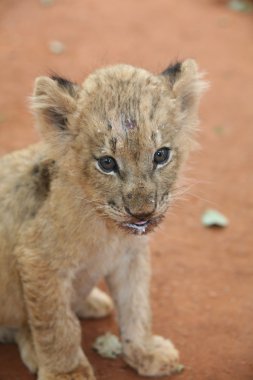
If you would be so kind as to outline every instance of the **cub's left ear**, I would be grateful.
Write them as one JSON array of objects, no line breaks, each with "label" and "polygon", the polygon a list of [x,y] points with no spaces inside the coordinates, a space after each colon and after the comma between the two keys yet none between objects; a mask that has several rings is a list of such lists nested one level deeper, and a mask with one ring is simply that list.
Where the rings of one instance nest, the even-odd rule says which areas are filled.
[{"label": "cub's left ear", "polygon": [[36,79],[34,89],[32,100],[32,110],[34,111],[38,124],[38,128],[45,139],[55,138],[61,138],[70,134],[71,130],[69,120],[75,111],[80,88],[79,86],[63,78],[56,76],[52,76],[50,77],[40,77]]},{"label": "cub's left ear", "polygon": [[202,74],[198,71],[198,67],[196,62],[192,59],[188,59],[183,62],[178,62],[174,65],[170,65],[162,74],[166,79],[169,86],[171,90],[172,96],[175,100],[176,105],[178,113],[178,115],[183,121],[192,123],[193,122],[192,118],[196,118],[199,100],[201,95],[208,86],[206,82],[202,80]]}]

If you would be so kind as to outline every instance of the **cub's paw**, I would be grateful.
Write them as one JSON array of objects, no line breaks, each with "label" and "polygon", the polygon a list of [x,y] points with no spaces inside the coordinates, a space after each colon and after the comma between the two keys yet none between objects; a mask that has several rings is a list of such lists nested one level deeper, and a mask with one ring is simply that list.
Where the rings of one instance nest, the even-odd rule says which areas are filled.
[{"label": "cub's paw", "polygon": [[85,367],[80,365],[79,367],[78,367],[74,370],[67,373],[51,373],[46,370],[42,369],[39,369],[38,380],[95,380],[95,377],[92,369],[91,366],[85,366]]},{"label": "cub's paw", "polygon": [[130,342],[125,344],[124,351],[124,356],[126,361],[131,367],[135,368],[140,375],[147,376],[156,376],[169,375],[174,373],[178,371],[179,365],[179,354],[170,340],[165,339],[159,336],[153,336],[149,341],[142,345],[136,345]]},{"label": "cub's paw", "polygon": [[113,307],[113,303],[110,297],[104,292],[97,288],[94,288],[89,295],[85,300],[83,300],[81,304],[77,305],[77,309],[76,311],[77,315],[81,318],[102,318],[107,316],[112,313]]}]

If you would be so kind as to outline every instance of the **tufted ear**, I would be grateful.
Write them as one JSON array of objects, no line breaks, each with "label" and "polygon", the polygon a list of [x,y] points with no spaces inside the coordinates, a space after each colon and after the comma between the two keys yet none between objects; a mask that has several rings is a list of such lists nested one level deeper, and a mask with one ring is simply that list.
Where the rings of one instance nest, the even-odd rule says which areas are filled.
[{"label": "tufted ear", "polygon": [[57,134],[61,134],[61,136],[69,135],[71,131],[69,127],[69,119],[76,109],[77,100],[80,87],[77,85],[63,78],[56,76],[50,77],[40,77],[36,79],[32,99],[32,110],[34,111],[38,124],[39,130],[46,139]]},{"label": "tufted ear", "polygon": [[182,120],[182,121],[191,122],[193,117],[196,116],[199,101],[200,97],[203,92],[207,87],[207,83],[202,80],[202,74],[198,71],[198,67],[195,61],[191,59],[189,59],[182,62],[178,62],[174,65],[170,65],[161,75],[165,77],[170,88],[172,93],[172,96],[175,100],[176,106]]}]

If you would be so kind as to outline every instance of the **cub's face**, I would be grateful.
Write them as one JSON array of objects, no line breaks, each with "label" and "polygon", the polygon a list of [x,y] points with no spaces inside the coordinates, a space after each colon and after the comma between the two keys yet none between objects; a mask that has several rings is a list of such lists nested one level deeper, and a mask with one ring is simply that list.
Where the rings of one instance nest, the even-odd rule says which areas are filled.
[{"label": "cub's face", "polygon": [[196,115],[198,99],[202,85],[195,64],[192,60],[169,67],[163,74],[156,76],[144,70],[125,65],[120,65],[100,70],[89,76],[82,86],[75,85],[70,82],[57,77],[50,78],[38,78],[34,98],[34,106],[42,133],[52,146],[59,146],[59,158],[63,170],[70,172],[96,211],[104,218],[131,233],[142,234],[151,231],[162,219],[170,204],[179,170],[191,146],[191,135],[197,121]]}]

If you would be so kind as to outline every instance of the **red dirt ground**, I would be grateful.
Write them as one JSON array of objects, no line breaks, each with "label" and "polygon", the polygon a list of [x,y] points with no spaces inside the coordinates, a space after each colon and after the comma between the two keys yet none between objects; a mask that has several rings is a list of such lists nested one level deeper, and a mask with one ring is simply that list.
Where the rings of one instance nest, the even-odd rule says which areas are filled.
[{"label": "red dirt ground", "polygon": [[[206,73],[211,86],[202,103],[201,112],[201,132],[199,138],[201,149],[192,154],[187,175],[195,185],[190,190],[186,201],[177,203],[158,232],[152,236],[153,266],[152,299],[154,315],[154,331],[172,339],[181,352],[181,360],[186,370],[177,377],[181,380],[253,380],[253,238],[252,234],[253,210],[253,110],[252,106],[253,92],[253,13],[236,13],[226,7],[226,1],[196,0],[153,0],[104,1],[94,0],[56,1],[50,6],[44,6],[38,1],[2,0],[0,4],[1,31],[0,38],[1,69],[0,74],[1,91],[0,98],[0,154],[22,147],[37,140],[37,135],[33,128],[33,119],[27,108],[27,96],[31,94],[34,78],[51,70],[58,72],[79,82],[94,68],[120,62],[133,64],[157,72],[163,69],[172,61],[178,58],[194,57]],[[136,380],[141,378],[119,359],[112,361],[100,358],[91,349],[92,341],[100,334],[108,330],[118,332],[113,317],[100,321],[87,321],[83,323],[83,344],[99,379],[109,379]],[[15,345],[0,345],[0,380],[15,380],[34,379],[22,365]],[[208,207],[217,208],[229,217],[230,223],[228,228],[221,230],[203,228],[200,222],[201,213]],[[64,53],[55,56],[49,49],[50,40],[61,40],[66,48]]]}]

